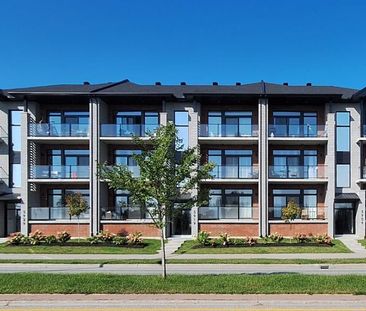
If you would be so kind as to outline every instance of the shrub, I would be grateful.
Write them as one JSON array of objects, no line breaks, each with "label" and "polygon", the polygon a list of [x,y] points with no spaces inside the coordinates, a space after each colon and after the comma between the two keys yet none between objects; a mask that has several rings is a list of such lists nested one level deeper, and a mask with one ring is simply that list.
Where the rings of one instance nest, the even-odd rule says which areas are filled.
[{"label": "shrub", "polygon": [[209,237],[210,235],[211,234],[205,231],[200,231],[197,236],[197,239],[196,239],[198,243],[204,246],[209,245],[210,243],[210,239]]},{"label": "shrub", "polygon": [[37,230],[34,232],[30,233],[29,237],[29,241],[31,245],[37,245],[41,244],[41,242],[45,241],[46,236],[44,235],[42,231],[38,230]]},{"label": "shrub", "polygon": [[333,243],[333,239],[329,236],[326,234],[322,235],[317,235],[313,237],[313,241],[316,243],[321,244],[332,245]]},{"label": "shrub", "polygon": [[296,242],[301,243],[305,243],[309,241],[309,239],[307,235],[305,234],[297,234],[292,238],[294,238]]},{"label": "shrub", "polygon": [[127,238],[123,236],[115,236],[112,241],[113,244],[117,246],[121,246],[126,244],[127,242]]},{"label": "shrub", "polygon": [[100,243],[100,238],[99,240],[98,236],[90,236],[92,237],[88,237],[87,240],[91,245],[94,245]]},{"label": "shrub", "polygon": [[46,244],[50,245],[53,244],[57,243],[57,239],[56,236],[52,235],[48,235],[50,236],[46,236],[44,240]]},{"label": "shrub", "polygon": [[218,238],[219,245],[224,246],[230,246],[228,245],[232,244],[232,240],[231,240],[229,235],[226,233],[221,233],[219,239]]},{"label": "shrub", "polygon": [[142,234],[141,232],[134,232],[136,233],[132,233],[127,236],[127,244],[131,246],[132,245],[141,245],[143,243]]},{"label": "shrub", "polygon": [[257,244],[257,239],[253,237],[247,237],[245,238],[244,239],[244,243],[250,246],[254,246],[253,245]]},{"label": "shrub", "polygon": [[278,243],[279,243],[283,240],[283,236],[281,235],[276,232],[274,233],[269,235],[268,238],[271,242]]},{"label": "shrub", "polygon": [[56,238],[58,243],[63,244],[70,240],[71,239],[71,235],[66,231],[60,231],[62,232],[58,232]]},{"label": "shrub", "polygon": [[17,233],[12,233],[9,238],[7,242],[7,244],[12,245],[18,245],[23,244],[23,240],[25,236],[21,233],[19,232],[15,232]]},{"label": "shrub", "polygon": [[105,231],[102,231],[98,234],[96,235],[97,239],[101,242],[107,243],[111,243],[113,239],[116,235],[112,233],[107,230],[103,230]]}]

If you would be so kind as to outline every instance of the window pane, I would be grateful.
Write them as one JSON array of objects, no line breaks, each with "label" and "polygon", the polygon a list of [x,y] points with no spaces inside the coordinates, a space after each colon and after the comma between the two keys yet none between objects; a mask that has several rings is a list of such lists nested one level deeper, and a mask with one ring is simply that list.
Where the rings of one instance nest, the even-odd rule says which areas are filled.
[{"label": "window pane", "polygon": [[349,152],[350,150],[350,131],[349,127],[337,127],[336,132],[336,143],[337,151],[344,151]]},{"label": "window pane", "polygon": [[11,111],[11,125],[16,125],[20,126],[21,124],[21,111]]},{"label": "window pane", "polygon": [[336,167],[336,187],[349,187],[350,185],[350,165],[346,164],[347,165],[342,165],[338,164]]},{"label": "window pane", "polygon": [[339,126],[349,126],[350,124],[350,116],[349,112],[337,112],[336,115],[336,125]]},{"label": "window pane", "polygon": [[12,183],[13,183],[12,187],[21,187],[21,164],[13,164],[11,165],[12,173]]},{"label": "window pane", "polygon": [[186,127],[178,127],[177,129],[178,133],[178,137],[182,140],[182,148],[180,148],[180,150],[184,150],[188,148],[188,128]]},{"label": "window pane", "polygon": [[175,125],[179,126],[180,125],[188,126],[188,112],[184,111],[176,111],[175,114]]}]

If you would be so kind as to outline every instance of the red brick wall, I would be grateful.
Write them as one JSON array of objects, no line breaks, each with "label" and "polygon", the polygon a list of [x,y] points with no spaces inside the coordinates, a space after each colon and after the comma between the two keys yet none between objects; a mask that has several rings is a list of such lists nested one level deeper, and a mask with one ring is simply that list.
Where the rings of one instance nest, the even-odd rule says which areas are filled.
[{"label": "red brick wall", "polygon": [[146,237],[156,237],[160,236],[158,229],[157,229],[151,224],[114,224],[111,223],[107,224],[101,224],[101,229],[103,230],[107,230],[110,232],[117,234],[127,235],[127,234],[136,232],[140,232]]},{"label": "red brick wall", "polygon": [[259,231],[258,224],[238,224],[230,223],[226,224],[222,223],[203,223],[199,224],[199,231],[205,231],[209,232],[213,236],[217,236],[221,233],[227,233],[232,236],[244,237],[249,236],[255,236],[255,237],[259,235]]},{"label": "red brick wall", "polygon": [[276,232],[284,236],[292,236],[299,233],[304,234],[327,234],[328,230],[328,224],[326,223],[271,223],[273,224],[269,224],[269,234],[274,233]]},{"label": "red brick wall", "polygon": [[[66,231],[71,234],[72,237],[77,237],[78,235],[78,225],[76,224],[61,224],[57,223],[59,224],[30,224],[29,227],[29,232],[33,232],[37,230],[43,231],[42,232],[46,235],[56,235],[58,231],[59,232],[62,231]],[[90,233],[89,224],[82,223],[81,225],[80,223],[80,236],[82,237],[86,237],[90,236]]]}]

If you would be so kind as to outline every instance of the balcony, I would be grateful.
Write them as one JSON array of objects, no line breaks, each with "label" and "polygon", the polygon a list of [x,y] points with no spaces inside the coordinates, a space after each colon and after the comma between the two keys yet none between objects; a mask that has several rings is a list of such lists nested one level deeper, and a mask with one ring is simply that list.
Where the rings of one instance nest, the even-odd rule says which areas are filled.
[{"label": "balcony", "polygon": [[35,165],[30,167],[30,179],[41,180],[39,179],[54,180],[82,180],[89,179],[89,166],[80,166],[68,165],[64,166],[56,165]]},{"label": "balcony", "polygon": [[[322,125],[276,125],[270,124],[268,131],[269,143],[276,143],[280,142],[282,144],[299,144],[301,141],[301,144],[323,144],[327,143],[327,133],[326,126]],[[292,139],[296,137],[296,140]]]},{"label": "balcony", "polygon": [[135,137],[133,136],[141,137],[145,137],[149,135],[147,134],[154,132],[159,126],[159,124],[151,124],[147,125],[143,124],[102,124],[101,127],[101,136],[104,137]]},{"label": "balcony", "polygon": [[81,138],[85,138],[89,136],[89,124],[57,124],[37,123],[35,124],[29,124],[29,137],[38,137],[45,138],[50,137],[54,138],[61,137],[63,138],[68,137]]},{"label": "balcony", "polygon": [[[68,208],[64,207],[30,207],[29,210],[29,219],[32,220],[77,220],[77,217],[70,217],[68,210]],[[86,213],[82,213],[79,218],[81,220],[89,219],[90,214],[88,210]]]},{"label": "balcony", "polygon": [[278,165],[273,166],[269,166],[269,179],[277,181],[286,180],[286,182],[293,180],[310,181],[326,181],[327,177],[326,176],[326,165],[302,166],[294,166]]},{"label": "balcony", "polygon": [[101,220],[133,220],[150,219],[149,215],[145,210],[145,209],[139,206],[125,206],[123,207],[101,207]]},{"label": "balcony", "polygon": [[204,207],[199,207],[199,220],[245,220],[258,219],[258,208],[250,207],[228,206],[208,206]]},{"label": "balcony", "polygon": [[225,143],[230,144],[234,144],[238,142],[250,144],[258,142],[258,125],[241,125],[219,124],[201,124],[199,127],[199,139],[200,143],[220,144]]},{"label": "balcony", "polygon": [[[327,218],[327,207],[325,206],[316,206],[312,207],[300,207],[301,211],[297,217],[296,219],[299,220],[326,220]],[[269,220],[282,220],[282,211],[283,207],[269,207],[268,210],[268,214]]]},{"label": "balcony", "polygon": [[366,183],[366,166],[363,166],[361,169],[361,178],[357,180],[357,183],[362,183],[362,184]]},{"label": "balcony", "polygon": [[140,170],[139,166],[131,166],[119,165],[115,164],[117,165],[111,165],[107,166],[107,169],[111,170],[112,169],[115,167],[121,166],[125,167],[131,172],[133,177],[140,177]]},{"label": "balcony", "polygon": [[211,173],[213,177],[213,179],[258,179],[259,172],[258,165],[246,166],[224,166],[219,165],[215,166]]}]

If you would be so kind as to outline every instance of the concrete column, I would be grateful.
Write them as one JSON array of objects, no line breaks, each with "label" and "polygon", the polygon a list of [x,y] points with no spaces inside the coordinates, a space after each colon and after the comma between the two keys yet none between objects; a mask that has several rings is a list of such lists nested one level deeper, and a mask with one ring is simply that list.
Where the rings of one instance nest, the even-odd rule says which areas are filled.
[{"label": "concrete column", "polygon": [[268,168],[268,98],[260,98],[258,104],[258,122],[259,126],[258,131],[258,136],[259,140],[258,143],[259,175],[258,187],[259,223],[259,235],[264,236],[268,234]]},{"label": "concrete column", "polygon": [[326,175],[328,178],[328,182],[326,192],[325,200],[325,204],[328,209],[327,213],[328,219],[328,235],[334,236],[334,209],[335,187],[335,155],[336,157],[335,148],[335,114],[332,110],[332,103],[327,103],[325,108],[326,120],[326,126],[328,138],[327,148],[325,160],[326,170]]},{"label": "concrete column", "polygon": [[28,157],[29,153],[28,146],[29,146],[28,141],[28,131],[29,117],[26,106],[25,107],[21,117],[21,164],[22,168],[21,185],[20,194],[22,199],[21,204],[21,231],[23,235],[28,235],[29,231],[28,220],[28,211],[29,207],[28,200],[29,183],[28,185],[29,168]]},{"label": "concrete column", "polygon": [[98,169],[98,165],[100,158],[100,150],[99,146],[100,130],[99,132],[100,126],[99,122],[100,112],[100,104],[97,98],[91,98],[90,101],[90,128],[89,126],[90,132],[89,142],[90,144],[90,205],[91,209],[90,214],[90,234],[93,235],[97,234],[100,230],[100,185],[99,178],[97,178]]}]

